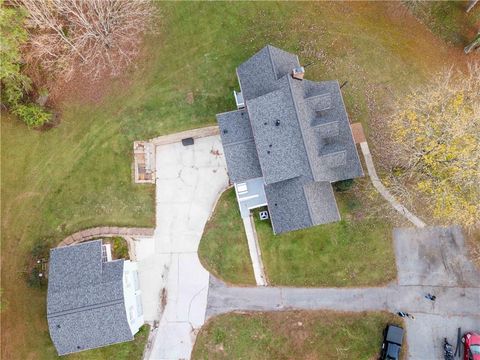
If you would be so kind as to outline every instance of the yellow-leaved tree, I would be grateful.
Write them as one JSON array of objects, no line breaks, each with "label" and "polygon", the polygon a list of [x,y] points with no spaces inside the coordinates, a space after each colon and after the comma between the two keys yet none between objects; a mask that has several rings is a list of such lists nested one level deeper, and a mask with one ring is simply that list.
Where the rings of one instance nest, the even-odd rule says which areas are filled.
[{"label": "yellow-leaved tree", "polygon": [[468,72],[455,72],[451,69],[436,76],[430,84],[417,89],[397,104],[391,123],[395,145],[402,158],[402,170],[394,172],[396,177],[401,177],[401,183],[408,183],[406,195],[415,198],[416,195],[423,199],[431,215],[442,222],[449,224],[460,224],[471,229],[479,227],[480,223],[480,63],[469,65]]}]

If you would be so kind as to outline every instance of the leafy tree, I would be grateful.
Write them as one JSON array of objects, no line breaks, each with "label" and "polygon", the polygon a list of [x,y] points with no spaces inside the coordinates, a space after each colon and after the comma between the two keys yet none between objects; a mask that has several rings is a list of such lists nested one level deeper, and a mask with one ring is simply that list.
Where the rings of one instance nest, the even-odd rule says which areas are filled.
[{"label": "leafy tree", "polygon": [[0,59],[1,63],[0,72],[0,78],[2,86],[2,103],[8,106],[14,106],[20,102],[26,92],[31,89],[31,81],[28,77],[21,73],[21,55],[20,48],[27,40],[27,33],[23,25],[25,18],[25,14],[20,8],[5,7],[2,0],[0,2],[0,29],[1,33],[0,42]]},{"label": "leafy tree", "polygon": [[52,118],[52,114],[39,105],[28,102],[24,102],[25,94],[31,90],[32,82],[30,78],[21,72],[22,57],[20,49],[22,45],[26,43],[28,36],[24,26],[25,17],[26,15],[21,8],[7,7],[0,0],[0,28],[1,32],[0,43],[0,62],[1,102],[30,127],[37,127],[43,125]]},{"label": "leafy tree", "polygon": [[13,113],[19,117],[27,126],[32,127],[38,127],[43,125],[50,121],[52,117],[52,114],[39,105],[34,103],[28,103],[26,104],[20,104],[16,105],[13,109]]},{"label": "leafy tree", "polygon": [[430,85],[416,89],[402,101],[398,103],[392,121],[393,134],[400,153],[403,157],[403,171],[393,173],[397,178],[401,176],[401,183],[409,183],[415,192],[407,191],[406,196],[423,194],[426,198],[427,206],[435,218],[444,221],[461,224],[470,228],[479,226],[480,222],[480,63],[470,65],[467,73],[448,71],[438,75]]}]

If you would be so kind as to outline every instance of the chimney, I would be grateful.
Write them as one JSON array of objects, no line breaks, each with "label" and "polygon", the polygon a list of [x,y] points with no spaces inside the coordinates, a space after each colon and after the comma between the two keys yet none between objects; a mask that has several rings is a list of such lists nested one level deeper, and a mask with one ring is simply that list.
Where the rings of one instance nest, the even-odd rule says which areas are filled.
[{"label": "chimney", "polygon": [[303,66],[299,67],[297,67],[292,70],[292,76],[294,79],[303,80],[305,72],[305,70]]}]

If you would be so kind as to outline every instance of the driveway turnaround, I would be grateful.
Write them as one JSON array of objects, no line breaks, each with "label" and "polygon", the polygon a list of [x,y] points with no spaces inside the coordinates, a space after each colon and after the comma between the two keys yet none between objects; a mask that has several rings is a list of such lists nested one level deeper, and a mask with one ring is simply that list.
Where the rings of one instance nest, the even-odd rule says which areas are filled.
[{"label": "driveway turnaround", "polygon": [[209,274],[201,265],[197,255],[198,246],[207,220],[220,194],[228,185],[226,167],[219,135],[195,139],[194,145],[184,146],[180,142],[156,147],[156,227],[153,239],[141,239],[136,242],[136,249],[145,320],[158,325],[148,346],[147,352],[149,359],[189,359],[196,332],[204,324],[209,280]]},{"label": "driveway turnaround", "polygon": [[[480,331],[480,273],[474,269],[466,257],[463,245],[463,237],[459,228],[397,229],[394,234],[398,271],[398,283],[382,288],[328,288],[252,287],[246,288],[230,287],[211,276],[208,298],[207,317],[232,311],[277,311],[291,309],[351,311],[368,311],[383,310],[392,312],[405,311],[415,315],[415,320],[407,319],[408,358],[413,359],[432,360],[441,359],[443,355],[442,350],[443,338],[447,337],[452,344],[456,342],[457,327],[461,327],[463,332],[471,330]],[[436,294],[437,300],[433,302],[424,298],[427,293]]]}]

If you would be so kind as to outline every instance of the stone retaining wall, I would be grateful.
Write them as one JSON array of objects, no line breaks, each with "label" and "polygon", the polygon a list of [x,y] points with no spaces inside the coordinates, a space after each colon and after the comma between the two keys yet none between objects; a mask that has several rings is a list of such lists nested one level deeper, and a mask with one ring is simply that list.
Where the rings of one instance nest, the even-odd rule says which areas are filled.
[{"label": "stone retaining wall", "polygon": [[169,144],[179,142],[183,139],[188,138],[200,138],[209,136],[218,135],[219,133],[219,127],[215,125],[216,126],[211,126],[194,129],[172,134],[158,137],[148,141],[156,146]]},{"label": "stone retaining wall", "polygon": [[58,247],[66,246],[79,243],[97,238],[118,236],[131,238],[134,237],[152,237],[154,233],[154,228],[139,228],[117,227],[96,227],[77,232],[69,236],[63,240],[58,244]]}]

